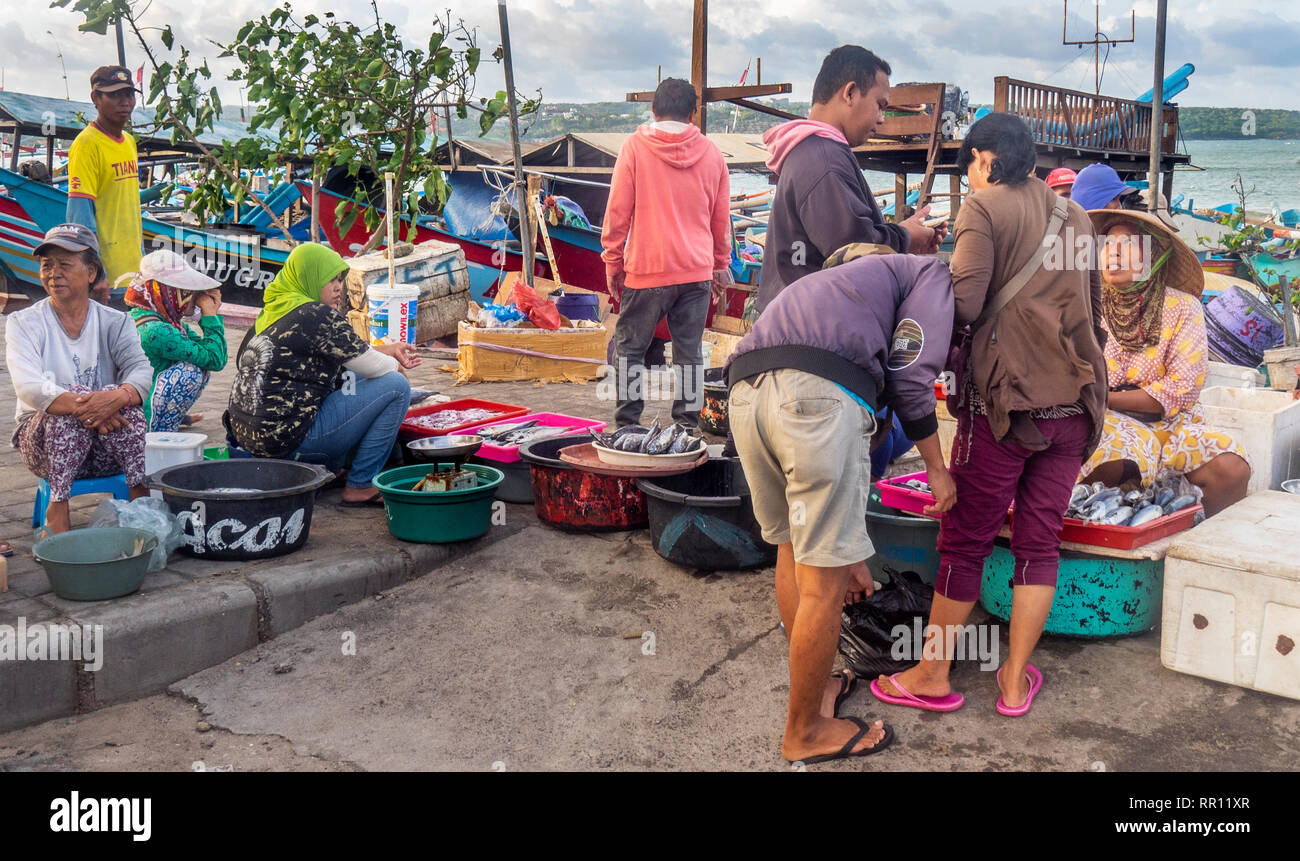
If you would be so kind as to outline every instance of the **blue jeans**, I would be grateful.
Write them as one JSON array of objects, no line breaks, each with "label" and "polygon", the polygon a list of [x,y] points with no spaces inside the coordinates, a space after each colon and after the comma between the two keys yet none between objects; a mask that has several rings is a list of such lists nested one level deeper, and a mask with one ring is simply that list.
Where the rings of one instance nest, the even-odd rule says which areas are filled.
[{"label": "blue jeans", "polygon": [[909,451],[913,445],[903,432],[899,418],[895,415],[893,421],[893,426],[888,436],[881,446],[871,453],[871,471],[873,480],[877,480],[883,477],[890,463]]},{"label": "blue jeans", "polygon": [[355,450],[348,468],[347,487],[370,488],[372,480],[383,468],[389,457],[401,423],[409,407],[410,383],[401,373],[394,371],[378,378],[368,379],[356,376],[354,383],[347,383],[326,398],[307,436],[290,458],[306,462],[320,464],[336,472],[348,465],[348,455]]}]

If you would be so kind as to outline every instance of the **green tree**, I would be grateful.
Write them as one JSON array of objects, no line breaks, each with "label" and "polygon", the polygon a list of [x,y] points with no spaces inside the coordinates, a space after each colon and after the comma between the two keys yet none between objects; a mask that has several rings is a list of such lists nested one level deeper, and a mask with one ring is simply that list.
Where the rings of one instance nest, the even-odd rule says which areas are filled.
[{"label": "green tree", "polygon": [[[373,21],[361,26],[333,15],[294,17],[289,2],[242,26],[230,44],[218,44],[222,57],[236,60],[229,79],[246,87],[252,109],[246,137],[213,150],[202,146],[195,136],[213,128],[222,106],[205,59],[200,66],[185,45],[175,49],[170,27],[156,28],[162,48],[176,57],[160,60],[130,0],[53,0],[52,7],[71,6],[87,18],[80,29],[102,33],[119,18],[131,28],[153,67],[149,96],[159,126],[170,130],[173,140],[186,139],[203,150],[202,176],[186,205],[202,219],[226,208],[228,196],[239,205],[253,197],[239,170],[281,170],[288,161],[313,162],[318,173],[342,165],[355,178],[363,166],[380,175],[392,171],[401,197],[398,214],[409,218],[409,238],[414,238],[420,189],[436,210],[444,205],[451,191],[435,162],[437,110],[454,111],[462,119],[477,111],[482,135],[506,112],[506,93],[498,92],[490,99],[473,97],[475,78],[482,56],[473,31],[449,15],[437,17],[427,46],[407,47],[392,24],[384,22],[372,0]],[[379,198],[364,184],[357,184],[359,209],[343,200],[335,210],[344,234],[361,215],[372,234],[366,250],[377,246],[382,235]],[[534,112],[541,101],[522,99],[521,113]]]}]

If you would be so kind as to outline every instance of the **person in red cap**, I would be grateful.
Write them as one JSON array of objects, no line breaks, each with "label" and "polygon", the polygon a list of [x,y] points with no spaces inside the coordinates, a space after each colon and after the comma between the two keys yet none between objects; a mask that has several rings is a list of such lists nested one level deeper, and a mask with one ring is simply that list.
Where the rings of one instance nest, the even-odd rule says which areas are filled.
[{"label": "person in red cap", "polygon": [[1061,168],[1053,169],[1046,178],[1046,184],[1060,196],[1069,200],[1073,185],[1077,176],[1076,172],[1068,168]]},{"label": "person in red cap", "polygon": [[107,302],[110,290],[122,276],[138,270],[142,252],[142,235],[136,142],[126,130],[136,103],[136,91],[130,71],[121,66],[102,66],[91,75],[92,100],[98,112],[95,120],[79,133],[69,151],[67,222],[84,225],[97,234],[104,268],[103,279],[95,285],[94,297],[99,301]]}]

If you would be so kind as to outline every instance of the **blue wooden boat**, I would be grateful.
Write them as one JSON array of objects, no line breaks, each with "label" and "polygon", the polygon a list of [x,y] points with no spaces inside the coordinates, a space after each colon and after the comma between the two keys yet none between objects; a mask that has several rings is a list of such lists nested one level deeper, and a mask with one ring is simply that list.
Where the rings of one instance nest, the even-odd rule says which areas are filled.
[{"label": "blue wooden boat", "polygon": [[[142,217],[143,249],[145,253],[162,248],[171,249],[184,255],[191,265],[221,282],[224,301],[256,307],[261,306],[265,288],[287,260],[288,251],[264,246],[262,235],[251,229],[218,230],[213,228],[198,229],[162,220],[145,213]],[[44,298],[38,276],[38,265],[32,253],[47,230],[66,220],[67,194],[64,190],[0,168],[0,184],[5,190],[0,207],[0,266],[10,284],[9,292],[22,292],[32,298]]]}]

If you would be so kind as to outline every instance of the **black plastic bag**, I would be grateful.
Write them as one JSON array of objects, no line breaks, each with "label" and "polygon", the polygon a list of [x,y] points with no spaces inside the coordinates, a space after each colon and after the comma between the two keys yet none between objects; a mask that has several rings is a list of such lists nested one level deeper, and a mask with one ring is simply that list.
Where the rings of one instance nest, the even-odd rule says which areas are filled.
[{"label": "black plastic bag", "polygon": [[910,571],[898,572],[886,567],[890,580],[866,600],[844,607],[838,649],[848,667],[859,678],[870,679],[882,674],[888,675],[902,671],[915,664],[922,644],[917,642],[907,653],[909,660],[898,660],[893,655],[895,626],[905,626],[910,638],[918,623],[922,630],[928,621],[933,595],[933,588],[921,581],[918,575]]}]

